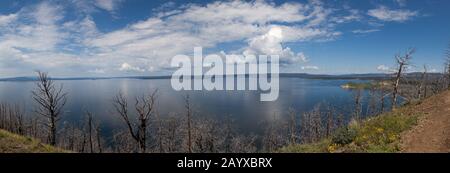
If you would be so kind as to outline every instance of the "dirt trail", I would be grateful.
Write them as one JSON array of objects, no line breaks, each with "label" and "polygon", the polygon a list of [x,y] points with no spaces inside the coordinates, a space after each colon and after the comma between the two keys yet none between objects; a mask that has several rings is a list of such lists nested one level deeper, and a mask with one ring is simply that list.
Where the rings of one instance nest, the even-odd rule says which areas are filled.
[{"label": "dirt trail", "polygon": [[442,93],[425,100],[420,104],[416,106],[416,111],[420,111],[424,113],[424,116],[420,117],[418,125],[413,128],[409,131],[402,134],[402,148],[403,152],[425,153],[434,152],[443,152],[447,153],[450,152],[450,91],[445,91],[447,92]]}]

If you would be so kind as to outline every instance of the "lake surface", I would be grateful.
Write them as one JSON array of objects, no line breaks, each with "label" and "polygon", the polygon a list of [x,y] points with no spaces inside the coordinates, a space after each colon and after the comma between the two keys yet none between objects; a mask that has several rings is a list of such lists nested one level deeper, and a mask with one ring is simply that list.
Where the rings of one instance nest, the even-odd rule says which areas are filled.
[{"label": "lake surface", "polygon": [[[260,91],[177,91],[173,90],[170,83],[170,79],[128,79],[123,78],[119,79],[77,80],[58,80],[57,83],[62,83],[66,92],[68,92],[68,100],[62,120],[68,122],[78,122],[83,119],[85,110],[88,110],[94,113],[95,117],[101,124],[102,129],[108,133],[115,129],[123,127],[122,119],[113,111],[112,100],[115,95],[121,91],[130,101],[130,105],[134,105],[134,97],[144,94],[149,94],[158,88],[158,95],[157,104],[158,112],[163,116],[173,113],[177,113],[182,116],[185,109],[184,96],[189,94],[192,104],[196,111],[196,115],[219,117],[231,116],[235,123],[241,133],[260,133],[262,128],[258,122],[273,120],[274,116],[286,117],[288,108],[293,108],[299,113],[310,111],[318,104],[325,102],[341,109],[341,111],[348,112],[352,110],[353,101],[352,91],[342,89],[340,85],[350,82],[364,82],[360,80],[329,80],[313,79],[291,78],[280,78],[280,90],[278,100],[271,102],[260,102]],[[25,108],[28,116],[33,116],[33,110],[35,105],[31,97],[31,91],[36,84],[32,81],[2,81],[0,84],[0,102],[17,103]],[[363,103],[363,108],[367,107],[367,98]]]}]

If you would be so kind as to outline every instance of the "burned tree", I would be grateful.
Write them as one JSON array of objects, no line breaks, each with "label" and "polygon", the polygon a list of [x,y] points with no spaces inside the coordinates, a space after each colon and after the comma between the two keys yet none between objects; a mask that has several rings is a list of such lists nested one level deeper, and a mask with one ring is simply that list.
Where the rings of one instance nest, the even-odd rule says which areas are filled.
[{"label": "burned tree", "polygon": [[8,130],[9,131],[20,134],[20,135],[24,135],[26,130],[23,110],[18,106],[20,105],[12,105],[5,103],[0,103],[0,129]]},{"label": "burned tree", "polygon": [[189,95],[188,94],[185,98],[185,104],[187,120],[187,129],[188,145],[188,152],[191,153],[192,153],[192,127],[191,121],[192,117],[192,109],[191,107]]},{"label": "burned tree", "polygon": [[93,153],[97,152],[100,153],[103,151],[102,146],[102,139],[100,129],[100,125],[94,120],[92,112],[86,111],[86,115],[84,125],[84,129],[82,130],[85,137],[84,138],[85,142],[86,141],[89,148],[89,151],[85,150],[87,152]]},{"label": "burned tree", "polygon": [[371,87],[368,92],[368,105],[366,111],[366,116],[372,116],[378,114],[377,101],[378,101],[377,94],[377,88],[375,87]]},{"label": "burned tree", "polygon": [[417,96],[419,100],[423,98],[426,98],[427,96],[427,66],[425,65],[423,66],[424,70],[421,76],[421,82],[420,80],[419,85],[417,91]]},{"label": "burned tree", "polygon": [[162,138],[164,141],[165,151],[168,152],[180,152],[181,145],[182,137],[178,135],[183,130],[181,126],[182,122],[178,115],[173,114],[169,114],[169,116],[165,119],[164,124],[164,128],[162,128],[162,129],[164,133],[164,138]]},{"label": "burned tree", "polygon": [[220,147],[221,149],[222,139],[223,135],[221,135],[221,124],[217,121],[210,118],[200,118],[202,119],[197,119],[195,122],[195,135],[194,141],[195,147],[195,152],[206,153],[214,153],[219,152]]},{"label": "burned tree", "polygon": [[448,48],[449,49],[447,49],[445,54],[446,58],[445,63],[445,73],[444,71],[446,80],[447,83],[445,87],[450,88],[450,44]]},{"label": "burned tree", "polygon": [[410,62],[412,58],[412,54],[416,53],[414,48],[412,48],[408,50],[404,56],[396,55],[395,60],[396,58],[397,67],[394,80],[392,96],[392,108],[395,109],[396,107],[397,102],[398,98],[400,81],[402,77],[402,75],[406,69],[410,64]]},{"label": "burned tree", "polygon": [[35,90],[32,91],[33,98],[38,105],[38,107],[35,112],[40,115],[46,118],[46,121],[44,125],[48,128],[47,135],[49,144],[56,145],[57,127],[57,122],[59,121],[60,117],[63,113],[63,108],[66,103],[67,99],[67,93],[64,93],[62,83],[58,88],[53,80],[49,77],[47,73],[43,72],[37,71],[38,76]]},{"label": "burned tree", "polygon": [[337,111],[335,110],[331,106],[327,106],[325,114],[325,121],[326,119],[325,126],[325,137],[330,137],[335,128],[335,122],[334,115],[333,113]]},{"label": "burned tree", "polygon": [[158,112],[155,113],[156,121],[155,119],[157,125],[157,129],[156,133],[157,137],[157,144],[159,149],[159,153],[164,153],[165,149],[164,148],[164,139],[163,125],[163,121],[160,117]]},{"label": "burned tree", "polygon": [[265,127],[264,136],[262,137],[263,151],[266,152],[273,152],[277,150],[279,148],[289,143],[289,138],[286,134],[286,128],[284,127],[285,123],[280,117],[278,117],[276,113],[274,113],[272,119],[270,120],[265,121],[263,125]]},{"label": "burned tree", "polygon": [[94,148],[93,141],[93,118],[92,113],[88,112],[86,112],[86,127],[85,127],[88,134],[88,139],[90,152],[93,153],[93,146]]},{"label": "burned tree", "polygon": [[65,149],[72,151],[80,152],[81,153],[86,152],[87,139],[87,135],[83,128],[75,124],[67,122],[63,122],[62,125],[61,132],[60,132],[63,137],[64,135],[64,138],[58,138],[58,146]]},{"label": "burned tree", "polygon": [[352,118],[358,121],[359,119],[360,121],[362,110],[362,105],[363,93],[362,89],[358,89],[360,88],[353,90],[354,106],[354,110]]},{"label": "burned tree", "polygon": [[384,113],[386,108],[386,98],[390,96],[391,94],[390,90],[391,84],[390,82],[381,81],[380,84],[381,85],[377,87],[378,92],[377,93],[377,98],[379,101],[380,106],[379,113]]},{"label": "burned tree", "polygon": [[101,134],[101,130],[99,125],[96,125],[95,131],[96,135],[97,144],[98,152],[101,153],[103,152],[102,146],[103,148]]},{"label": "burned tree", "polygon": [[137,123],[132,122],[130,119],[130,113],[128,109],[128,102],[122,93],[119,93],[114,99],[114,106],[116,111],[124,121],[128,129],[129,134],[136,143],[139,148],[139,152],[145,153],[147,148],[147,135],[148,127],[150,120],[151,116],[154,114],[155,110],[156,95],[157,91],[155,91],[147,97],[144,96],[135,98],[135,107],[137,114]]},{"label": "burned tree", "polygon": [[304,143],[311,143],[316,142],[324,136],[324,125],[322,122],[322,114],[320,110],[321,109],[321,105],[319,104],[314,107],[314,109],[308,112],[303,113],[300,120],[301,125],[300,133],[300,137],[302,138],[301,142]]},{"label": "burned tree", "polygon": [[289,119],[288,123],[289,131],[289,143],[291,144],[295,144],[297,141],[297,119],[295,110],[291,108],[290,107],[288,111]]}]

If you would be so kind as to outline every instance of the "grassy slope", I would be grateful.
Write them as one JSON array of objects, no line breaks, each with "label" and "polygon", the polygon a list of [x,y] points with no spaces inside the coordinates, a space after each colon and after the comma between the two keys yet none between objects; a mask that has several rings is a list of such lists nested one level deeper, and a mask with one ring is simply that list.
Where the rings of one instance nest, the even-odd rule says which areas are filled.
[{"label": "grassy slope", "polygon": [[[281,148],[279,152],[298,153],[322,153],[345,152],[374,152],[378,153],[389,152],[401,152],[400,143],[400,134],[417,124],[418,117],[422,115],[422,112],[415,110],[416,104],[409,104],[411,105],[406,105],[394,111],[370,118],[358,123],[356,122],[352,122],[341,132],[337,132],[334,136],[340,135],[337,137],[333,137],[311,144],[300,144],[288,146]],[[348,139],[348,142],[332,142],[335,141],[340,141],[335,139]]]},{"label": "grassy slope", "polygon": [[67,151],[44,144],[35,139],[30,138],[11,133],[4,130],[0,130],[0,153],[58,153],[67,152]]}]

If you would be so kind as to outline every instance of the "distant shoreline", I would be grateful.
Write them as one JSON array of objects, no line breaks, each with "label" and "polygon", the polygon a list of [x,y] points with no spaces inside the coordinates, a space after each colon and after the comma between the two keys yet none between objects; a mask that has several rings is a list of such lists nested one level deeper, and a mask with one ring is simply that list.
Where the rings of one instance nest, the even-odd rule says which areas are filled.
[{"label": "distant shoreline", "polygon": [[[350,79],[363,80],[381,80],[390,79],[392,75],[388,74],[375,73],[371,74],[350,74],[336,75],[318,74],[296,73],[281,73],[278,75],[282,78],[294,78],[313,79],[317,79],[340,80]],[[161,79],[171,79],[171,76],[165,75],[163,76],[135,76],[113,77],[70,77],[52,78],[55,80],[98,80],[119,79],[140,79],[144,80]],[[12,77],[8,78],[0,78],[0,81],[34,81],[37,79],[34,77]],[[414,77],[418,75],[418,73],[409,73],[405,76],[410,77]],[[429,75],[436,76],[440,76],[443,74],[437,73],[431,73]],[[249,77],[249,74],[245,74],[246,77]],[[241,75],[234,75],[237,76],[243,76]],[[191,76],[194,77],[196,76]]]}]

